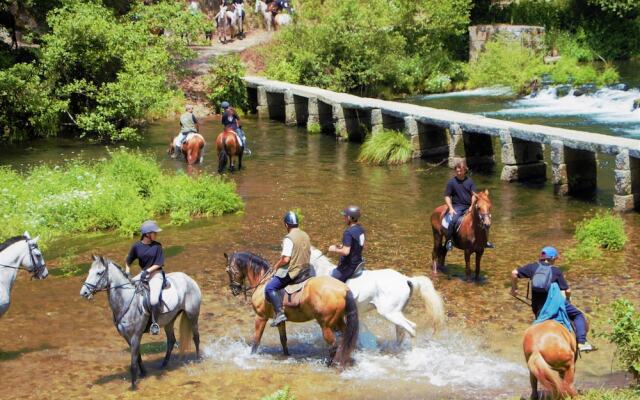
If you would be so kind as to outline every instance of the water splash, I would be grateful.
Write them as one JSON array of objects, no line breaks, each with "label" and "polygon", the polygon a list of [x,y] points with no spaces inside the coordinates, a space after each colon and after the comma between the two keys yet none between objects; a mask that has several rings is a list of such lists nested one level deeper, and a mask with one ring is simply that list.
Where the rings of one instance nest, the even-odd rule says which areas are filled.
[{"label": "water splash", "polygon": [[439,98],[460,97],[505,97],[514,95],[513,91],[509,87],[503,86],[495,86],[495,87],[472,89],[474,90],[466,90],[446,93],[430,94],[418,97],[420,99],[435,99]]}]

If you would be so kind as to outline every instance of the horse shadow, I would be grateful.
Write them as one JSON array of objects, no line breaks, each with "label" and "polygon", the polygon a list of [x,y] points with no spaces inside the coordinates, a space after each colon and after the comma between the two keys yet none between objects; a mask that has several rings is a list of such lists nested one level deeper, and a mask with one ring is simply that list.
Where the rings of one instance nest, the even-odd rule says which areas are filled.
[{"label": "horse shadow", "polygon": [[459,264],[448,264],[443,268],[439,268],[438,271],[444,273],[448,280],[458,280],[469,283],[475,283],[481,285],[486,284],[488,280],[488,276],[482,270],[480,274],[479,280],[475,280],[473,277],[469,280],[466,279],[465,265]]},{"label": "horse shadow", "polygon": [[34,352],[46,350],[51,350],[57,348],[45,343],[39,346],[30,348],[21,348],[17,350],[11,351],[0,351],[0,362],[9,361],[16,359],[24,354],[28,354]]}]

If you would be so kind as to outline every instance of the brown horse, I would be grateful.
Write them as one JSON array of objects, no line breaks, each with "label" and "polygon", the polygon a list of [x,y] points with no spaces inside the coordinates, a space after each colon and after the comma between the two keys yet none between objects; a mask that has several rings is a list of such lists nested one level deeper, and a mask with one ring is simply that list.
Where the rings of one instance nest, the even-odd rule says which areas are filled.
[{"label": "brown horse", "polygon": [[539,381],[542,386],[550,392],[553,399],[561,399],[567,396],[573,397],[577,395],[573,382],[575,370],[575,363],[577,356],[577,349],[576,338],[562,324],[549,320],[544,322],[530,326],[524,333],[523,346],[524,353],[530,373],[530,381],[532,390],[531,399],[538,399],[537,385]]},{"label": "brown horse", "polygon": [[[475,279],[477,282],[480,278],[480,264],[483,253],[488,240],[488,233],[491,223],[491,210],[492,204],[490,200],[488,190],[474,194],[471,206],[467,212],[462,218],[460,228],[453,236],[453,243],[458,248],[464,250],[465,263],[466,265],[465,271],[466,279],[469,280],[471,275],[470,262],[471,254],[475,253]],[[439,268],[444,268],[447,250],[445,244],[446,231],[442,226],[441,222],[447,211],[447,205],[441,205],[434,210],[431,216],[431,222],[434,241],[432,254],[433,266],[433,274],[437,273]]]},{"label": "brown horse", "polygon": [[238,161],[238,169],[242,169],[242,158],[244,149],[235,131],[231,128],[225,128],[225,130],[219,134],[216,140],[216,145],[218,157],[218,173],[222,173],[226,166],[227,160],[229,160],[230,165],[229,170],[233,173],[235,166],[233,156],[237,157]]},{"label": "brown horse", "polygon": [[[300,302],[297,307],[285,306],[284,310],[289,322],[304,322],[315,319],[321,327],[323,336],[330,348],[330,354],[327,365],[331,365],[334,360],[343,368],[351,362],[350,354],[354,350],[357,343],[359,326],[357,304],[351,292],[344,283],[328,276],[310,278],[302,290]],[[268,320],[274,316],[273,306],[265,300],[264,287],[274,273],[267,261],[254,254],[246,252],[235,252],[229,256],[225,253],[227,264],[226,270],[230,278],[230,287],[234,295],[254,290],[251,300],[254,311],[256,315],[254,340],[252,348],[252,354],[256,352]],[[278,325],[283,354],[288,355],[286,331],[286,322]],[[343,332],[338,346],[334,331]],[[248,287],[244,285],[245,279],[250,283]]]},{"label": "brown horse", "polygon": [[[180,148],[181,153],[184,157],[188,165],[192,165],[198,162],[201,163],[203,162],[205,142],[203,136],[197,133],[189,135],[188,139],[183,142]],[[169,145],[168,153],[171,158],[175,158],[180,155],[176,147],[174,139]]]}]

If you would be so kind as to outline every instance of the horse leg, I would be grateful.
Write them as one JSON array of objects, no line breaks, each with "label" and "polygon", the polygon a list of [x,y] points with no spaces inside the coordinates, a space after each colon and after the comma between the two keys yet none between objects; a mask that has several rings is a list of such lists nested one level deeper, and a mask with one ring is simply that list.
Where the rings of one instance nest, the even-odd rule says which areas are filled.
[{"label": "horse leg", "polygon": [[254,339],[252,347],[251,353],[254,354],[256,353],[262,337],[266,324],[268,320],[263,318],[259,316],[256,316],[255,323],[255,328]]},{"label": "horse leg", "polygon": [[327,361],[327,366],[331,366],[334,358],[337,351],[336,340],[333,331],[330,327],[326,326],[322,326],[322,331],[325,341],[330,347],[329,353],[329,357]]},{"label": "horse leg", "polygon": [[139,370],[140,368],[140,377],[145,377],[147,374],[147,372],[144,366],[143,365],[141,355],[139,351],[137,359]]},{"label": "horse leg", "polygon": [[193,342],[194,342],[196,354],[196,359],[199,359],[199,343],[200,345],[199,334],[198,319],[199,307],[197,313],[192,313],[186,312],[188,318],[191,325]]},{"label": "horse leg", "polygon": [[467,249],[465,249],[464,257],[465,259],[465,279],[468,283],[471,279],[471,273],[470,264],[471,250]]},{"label": "horse leg", "polygon": [[238,170],[241,170],[242,168],[242,160],[244,148],[241,148],[240,150],[240,154],[238,156]]},{"label": "horse leg", "polygon": [[283,351],[283,354],[286,356],[290,355],[289,354],[287,343],[286,328],[286,323],[281,323],[278,327],[280,340]]},{"label": "horse leg", "polygon": [[537,383],[538,383],[537,379],[534,374],[530,372],[530,382],[532,391],[531,394],[530,399],[533,400],[537,400],[538,398]]},{"label": "horse leg", "polygon": [[568,369],[565,372],[563,379],[564,383],[564,387],[568,395],[573,398],[573,397],[577,396],[577,392],[574,386],[575,364],[572,362]]},{"label": "horse leg", "polygon": [[479,250],[481,251],[476,251],[475,264],[475,279],[476,281],[480,281],[480,268],[481,260],[483,253],[484,250]]},{"label": "horse leg", "polygon": [[130,342],[131,360],[130,366],[131,380],[131,390],[136,390],[136,383],[138,371],[138,358],[140,354],[140,343],[141,335],[137,335],[132,338]]},{"label": "horse leg", "polygon": [[175,319],[165,326],[165,331],[167,339],[167,347],[165,357],[161,365],[162,369],[166,368],[169,362],[172,351],[175,345],[176,340],[174,330],[174,325]]},{"label": "horse leg", "polygon": [[440,251],[439,250],[441,246],[442,238],[440,234],[433,228],[433,236],[434,242],[432,252],[432,271],[435,276],[438,271],[440,255]]}]

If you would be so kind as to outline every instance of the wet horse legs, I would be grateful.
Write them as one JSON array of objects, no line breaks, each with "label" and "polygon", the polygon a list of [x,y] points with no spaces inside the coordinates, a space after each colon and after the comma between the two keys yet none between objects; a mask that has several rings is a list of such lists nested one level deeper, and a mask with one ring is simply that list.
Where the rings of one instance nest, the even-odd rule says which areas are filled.
[{"label": "wet horse legs", "polygon": [[331,366],[337,350],[336,341],[333,331],[330,327],[326,326],[322,326],[322,331],[325,341],[330,347],[329,358],[327,361],[327,366]]},{"label": "wet horse legs", "polygon": [[537,379],[534,374],[530,372],[530,381],[532,392],[530,398],[530,400],[537,400],[538,398],[537,383],[538,383]]},{"label": "wet horse legs", "polygon": [[262,337],[266,324],[268,320],[260,317],[256,315],[255,324],[255,328],[254,339],[252,347],[251,353],[254,354],[256,353]]},{"label": "wet horse legs", "polygon": [[167,339],[167,347],[165,357],[161,366],[164,370],[168,364],[173,349],[176,341],[174,330],[174,320],[170,323],[165,326],[165,331]]},{"label": "wet horse legs", "polygon": [[287,343],[286,327],[286,323],[282,322],[284,323],[279,324],[278,327],[281,345],[283,350],[283,354],[288,357],[289,353]]}]

